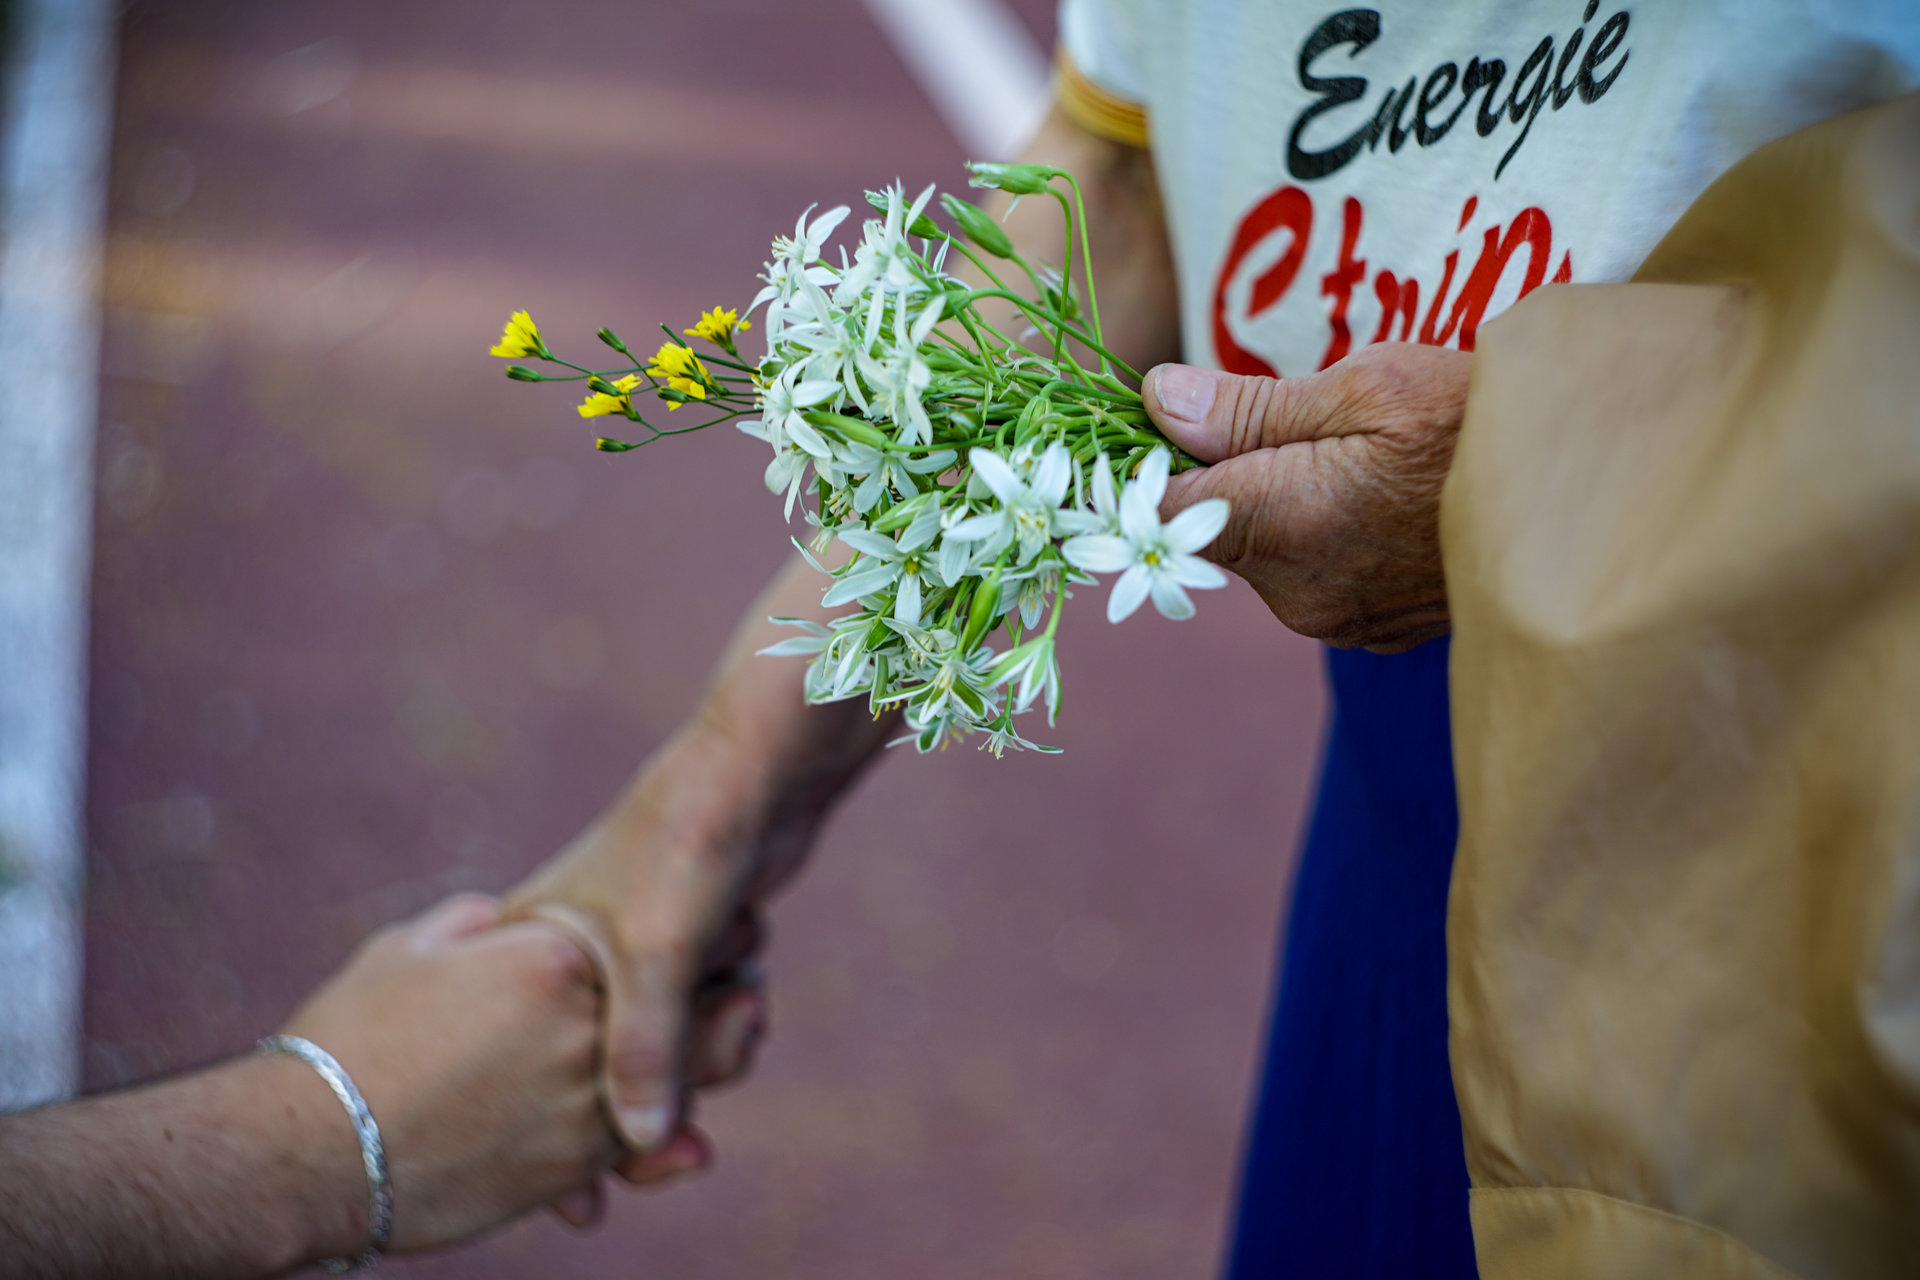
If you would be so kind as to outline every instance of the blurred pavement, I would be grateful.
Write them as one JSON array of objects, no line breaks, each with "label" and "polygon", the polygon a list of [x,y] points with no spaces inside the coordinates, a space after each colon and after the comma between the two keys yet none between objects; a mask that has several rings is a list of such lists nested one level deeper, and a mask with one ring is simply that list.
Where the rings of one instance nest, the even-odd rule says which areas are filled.
[{"label": "blurred pavement", "polygon": [[[509,310],[529,307],[560,350],[586,350],[601,323],[633,336],[750,298],[768,240],[810,203],[850,201],[889,178],[961,186],[961,151],[858,1],[415,3],[151,0],[126,6],[111,192],[91,663],[85,1080],[94,1089],[236,1053],[273,1026],[370,929],[464,887],[500,891],[575,833],[691,707],[710,662],[742,607],[786,556],[778,503],[760,487],[763,446],[725,429],[620,457],[597,455],[563,392],[507,383],[485,352]],[[1321,718],[1318,657],[1238,585],[1202,598],[1198,620],[1106,626],[1090,592],[1067,621],[1062,757],[993,759],[969,750],[887,759],[826,831],[812,869],[773,914],[774,1031],[754,1080],[704,1107],[721,1161],[710,1177],[656,1196],[616,1195],[608,1224],[582,1238],[541,1217],[442,1258],[385,1267],[400,1277],[1199,1278],[1214,1272],[1294,839]],[[1038,41],[1051,46],[1050,2],[1021,0]]]}]

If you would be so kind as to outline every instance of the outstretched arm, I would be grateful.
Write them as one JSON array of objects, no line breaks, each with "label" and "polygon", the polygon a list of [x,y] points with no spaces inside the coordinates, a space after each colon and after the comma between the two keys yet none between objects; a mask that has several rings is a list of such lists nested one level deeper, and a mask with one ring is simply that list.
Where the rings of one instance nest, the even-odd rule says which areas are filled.
[{"label": "outstretched arm", "polygon": [[[634,1181],[648,1181],[658,1168],[654,1155],[687,1121],[690,1088],[726,1081],[745,1069],[763,1021],[755,968],[761,903],[798,869],[833,802],[898,728],[894,716],[873,720],[863,702],[806,707],[801,662],[755,657],[755,651],[791,634],[764,622],[770,614],[824,619],[819,576],[797,558],[747,612],[695,717],[643,767],[628,788],[582,837],[511,896],[515,911],[549,913],[571,925],[602,958],[610,994],[607,1092],[625,1139],[637,1154],[621,1171]],[[1022,159],[1074,171],[1087,197],[1093,256],[1109,344],[1138,368],[1175,354],[1178,336],[1175,280],[1148,153],[1097,137],[1055,112]],[[1065,232],[1052,201],[1024,201],[1005,223],[1011,238],[1029,260],[1061,263]]]},{"label": "outstretched arm", "polygon": [[[535,922],[499,927],[500,907],[489,899],[464,895],[376,936],[285,1028],[330,1052],[354,1080],[381,1130],[393,1192],[392,1249],[405,1251],[452,1243],[546,1202],[580,1193],[618,1151],[599,1109],[594,1073],[599,1009],[589,960],[561,933]],[[341,1103],[311,1066],[288,1056],[252,1056],[144,1087],[0,1118],[0,1274],[11,1278],[264,1277],[328,1257],[357,1257],[369,1244],[369,1185],[355,1133]]]}]

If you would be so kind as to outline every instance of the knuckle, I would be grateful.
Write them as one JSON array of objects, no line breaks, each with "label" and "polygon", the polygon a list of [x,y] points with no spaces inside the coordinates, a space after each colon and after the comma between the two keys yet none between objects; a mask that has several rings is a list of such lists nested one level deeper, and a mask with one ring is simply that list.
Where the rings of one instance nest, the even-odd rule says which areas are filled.
[{"label": "knuckle", "polygon": [[1278,407],[1278,389],[1281,385],[1277,379],[1255,376],[1241,376],[1230,380],[1229,413],[1229,456],[1239,455],[1262,447],[1265,438],[1269,417]]},{"label": "knuckle", "polygon": [[551,995],[563,995],[590,985],[595,978],[592,963],[575,942],[556,931],[542,929],[529,939],[527,961],[529,977],[538,989]]}]

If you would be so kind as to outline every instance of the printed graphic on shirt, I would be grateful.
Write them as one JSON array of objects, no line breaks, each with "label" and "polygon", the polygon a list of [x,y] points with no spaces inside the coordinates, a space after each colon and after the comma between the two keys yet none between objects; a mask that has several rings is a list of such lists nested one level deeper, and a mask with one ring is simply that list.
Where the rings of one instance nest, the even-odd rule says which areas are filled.
[{"label": "printed graphic on shirt", "polygon": [[[1286,183],[1254,200],[1237,219],[1211,284],[1209,335],[1220,367],[1246,374],[1301,373],[1303,368],[1280,369],[1263,351],[1261,318],[1281,307],[1300,319],[1307,297],[1318,303],[1324,337],[1316,367],[1324,368],[1347,356],[1358,342],[1409,341],[1472,350],[1481,320],[1547,282],[1570,282],[1576,269],[1572,246],[1557,243],[1547,198],[1535,203],[1500,180],[1524,146],[1550,146],[1554,112],[1589,110],[1632,73],[1631,14],[1622,8],[1594,24],[1600,0],[1588,0],[1574,30],[1529,37],[1513,66],[1496,50],[1464,48],[1420,65],[1395,65],[1373,57],[1387,22],[1378,9],[1343,9],[1307,26],[1288,69],[1304,101],[1284,139]],[[1467,185],[1465,195],[1411,211],[1403,203],[1417,195],[1376,167],[1403,165],[1415,154],[1443,149]],[[1385,212],[1401,233],[1369,240],[1368,224],[1382,198],[1398,202]],[[1297,318],[1285,343],[1297,359],[1304,355]],[[1408,234],[1409,215],[1426,224],[1424,232]]]}]

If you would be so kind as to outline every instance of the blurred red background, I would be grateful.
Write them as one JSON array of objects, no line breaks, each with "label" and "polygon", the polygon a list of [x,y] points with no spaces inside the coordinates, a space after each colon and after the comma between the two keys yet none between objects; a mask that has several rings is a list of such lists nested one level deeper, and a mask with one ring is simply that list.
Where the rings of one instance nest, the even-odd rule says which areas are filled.
[{"label": "blurred red background", "polygon": [[[961,186],[963,153],[857,0],[488,4],[152,0],[125,9],[114,143],[93,609],[85,1076],[98,1089],[236,1052],[281,1020],[368,930],[461,888],[501,891],[572,836],[688,711],[734,619],[787,553],[778,504],[760,485],[764,447],[725,429],[623,457],[598,455],[562,392],[507,383],[485,351],[510,309],[529,307],[560,350],[586,350],[601,323],[635,336],[750,297],[769,239],[811,202],[849,202],[891,178]],[[773,921],[774,1032],[754,1080],[704,1106],[721,1161],[710,1177],[656,1196],[617,1195],[608,1224],[582,1238],[541,1217],[438,1259],[387,1264],[391,1273],[467,1277],[1200,1277],[1215,1269],[1301,804],[1322,713],[1317,656],[1236,584],[1182,625],[1147,616],[1110,629],[1091,593],[1066,624],[1062,758],[892,755],[850,799]],[[1050,0],[1020,0],[1034,40],[1051,46]]]}]

